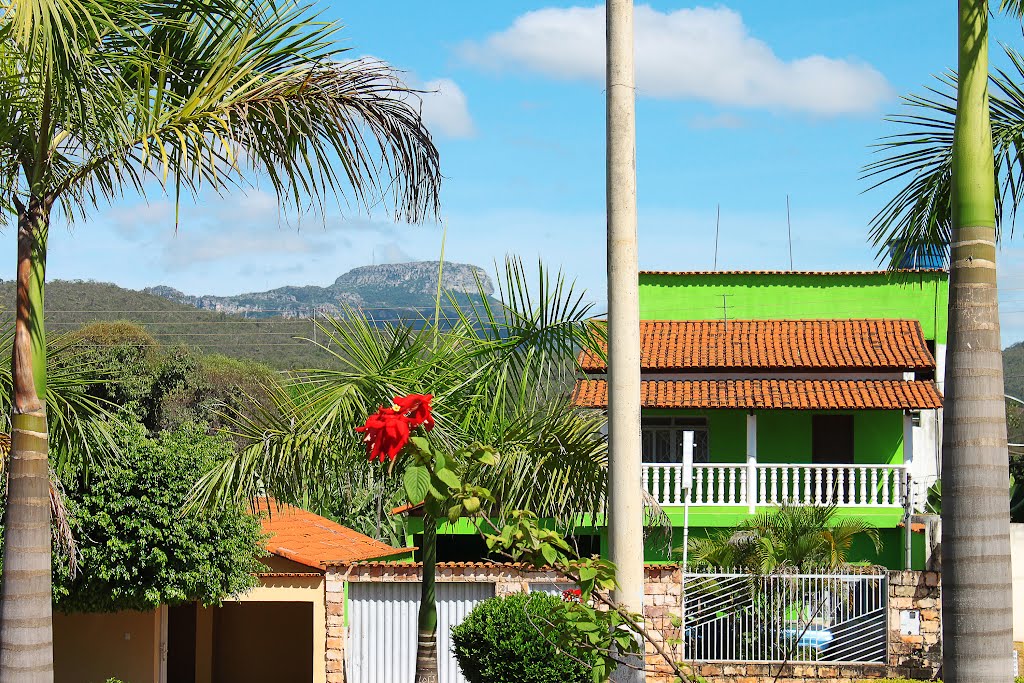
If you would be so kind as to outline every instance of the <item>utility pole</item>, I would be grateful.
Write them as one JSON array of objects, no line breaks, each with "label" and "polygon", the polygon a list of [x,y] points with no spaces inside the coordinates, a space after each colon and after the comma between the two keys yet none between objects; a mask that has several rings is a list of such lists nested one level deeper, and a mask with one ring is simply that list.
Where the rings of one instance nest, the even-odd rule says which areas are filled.
[{"label": "utility pole", "polygon": [[[635,144],[635,111],[633,13],[633,0],[608,0],[606,7],[607,68],[606,73],[607,195],[608,357],[609,466],[608,519],[610,558],[616,565],[619,587],[614,594],[616,601],[634,612],[642,612],[644,591],[644,550],[640,423],[640,362]],[[620,666],[614,680],[626,683],[643,683],[644,671]],[[642,656],[635,664],[643,664]]]}]

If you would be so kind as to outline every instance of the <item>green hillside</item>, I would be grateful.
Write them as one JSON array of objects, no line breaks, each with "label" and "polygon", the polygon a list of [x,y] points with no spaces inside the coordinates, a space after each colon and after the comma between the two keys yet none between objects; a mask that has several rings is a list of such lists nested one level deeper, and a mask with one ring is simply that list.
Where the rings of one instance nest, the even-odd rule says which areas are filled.
[{"label": "green hillside", "polygon": [[[218,353],[233,357],[259,360],[275,368],[282,369],[321,366],[329,361],[329,356],[311,343],[303,340],[314,337],[313,322],[307,319],[265,317],[257,319],[248,319],[242,316],[199,310],[192,306],[171,301],[162,297],[123,288],[107,283],[55,280],[46,284],[46,324],[48,332],[55,333],[73,330],[91,322],[125,320],[143,325],[160,343],[167,345],[185,344],[207,353]],[[14,301],[14,282],[4,280],[0,285],[0,300],[4,312],[10,317]]]}]

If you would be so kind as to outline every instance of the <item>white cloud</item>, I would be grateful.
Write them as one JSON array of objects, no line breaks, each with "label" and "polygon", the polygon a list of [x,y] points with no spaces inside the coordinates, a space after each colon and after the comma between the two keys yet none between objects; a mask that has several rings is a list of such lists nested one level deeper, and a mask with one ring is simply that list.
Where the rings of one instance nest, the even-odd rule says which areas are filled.
[{"label": "white cloud", "polygon": [[371,55],[362,55],[358,60],[393,70],[407,86],[420,91],[417,95],[420,101],[421,115],[427,127],[432,133],[451,138],[470,138],[475,136],[476,130],[469,109],[467,96],[457,83],[449,78],[438,78],[424,82],[414,73],[395,69],[393,65],[387,61]]},{"label": "white cloud", "polygon": [[743,118],[727,112],[722,112],[712,115],[697,115],[691,118],[688,122],[689,127],[696,130],[729,129],[737,129],[743,127],[746,123]]},{"label": "white cloud", "polygon": [[[822,115],[872,112],[893,94],[885,77],[870,65],[858,61],[813,55],[786,61],[777,56],[768,44],[750,35],[740,14],[727,8],[696,8],[662,12],[647,5],[638,5],[634,17],[638,95],[669,99],[698,99],[731,106],[799,111]],[[521,68],[556,78],[603,82],[605,65],[604,5],[594,7],[548,8],[521,14],[510,27],[479,42],[462,45],[462,57],[476,64],[498,68]]]},{"label": "white cloud", "polygon": [[422,105],[422,116],[429,130],[440,133],[448,138],[472,138],[476,132],[468,107],[467,97],[455,81],[447,78],[442,78],[426,82],[422,88],[427,92],[421,93]]}]

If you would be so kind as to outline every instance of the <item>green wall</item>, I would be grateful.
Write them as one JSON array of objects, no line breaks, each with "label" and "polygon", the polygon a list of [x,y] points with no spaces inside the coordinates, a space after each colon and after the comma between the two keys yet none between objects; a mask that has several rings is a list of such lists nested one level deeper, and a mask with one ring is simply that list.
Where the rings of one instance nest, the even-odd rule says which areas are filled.
[{"label": "green wall", "polygon": [[[906,536],[903,528],[888,528],[878,527],[877,531],[882,551],[877,551],[869,538],[862,536],[854,540],[847,559],[852,563],[884,566],[889,569],[904,569]],[[675,527],[670,545],[660,534],[652,534],[645,542],[645,563],[656,563],[680,562],[683,543],[683,528]],[[925,564],[925,536],[916,532],[912,537],[912,549],[911,560],[913,569],[923,569]],[[721,528],[711,527],[691,526],[690,537],[706,537],[710,534],[723,532]]]},{"label": "green wall", "polygon": [[890,274],[884,272],[860,274],[741,273],[641,274],[639,280],[640,317],[647,320],[719,320],[723,318],[723,294],[728,319],[899,318],[920,320],[925,338],[945,345],[948,290],[948,275],[941,271],[908,271]]},{"label": "green wall", "polygon": [[[774,410],[757,410],[758,461],[765,463],[811,463],[811,445],[812,416],[822,411]],[[897,410],[854,410],[854,461],[859,464],[901,464],[903,460],[903,427],[902,412]],[[711,410],[707,411],[687,410],[643,410],[643,416],[703,416],[708,418],[710,453],[712,463],[740,463],[746,460],[746,412],[741,410]]]}]

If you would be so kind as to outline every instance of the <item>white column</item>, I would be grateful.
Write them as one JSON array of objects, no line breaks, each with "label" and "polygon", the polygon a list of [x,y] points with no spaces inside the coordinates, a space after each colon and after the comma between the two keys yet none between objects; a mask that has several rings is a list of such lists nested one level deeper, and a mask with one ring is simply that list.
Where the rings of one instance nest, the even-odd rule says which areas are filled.
[{"label": "white column", "polygon": [[[609,478],[608,529],[610,558],[617,566],[618,587],[614,591],[615,601],[632,612],[642,612],[644,593],[644,551],[640,413],[640,362],[635,144],[635,115],[633,13],[633,0],[608,0],[606,9],[607,68],[606,72],[607,200],[608,344]],[[643,683],[644,672],[620,666],[614,679],[630,683]],[[642,665],[642,655],[633,663]]]},{"label": "white column", "polygon": [[907,479],[905,480],[907,488],[905,492],[911,505],[910,508],[911,513],[914,513],[914,508],[915,493],[914,489],[915,485],[913,477],[914,450],[913,433],[914,429],[913,424],[913,418],[910,411],[905,411],[903,417],[903,463],[905,468]]},{"label": "white column", "polygon": [[746,448],[747,478],[746,493],[749,513],[754,513],[756,508],[758,487],[757,480],[757,420],[756,415],[752,410],[746,417]]}]

